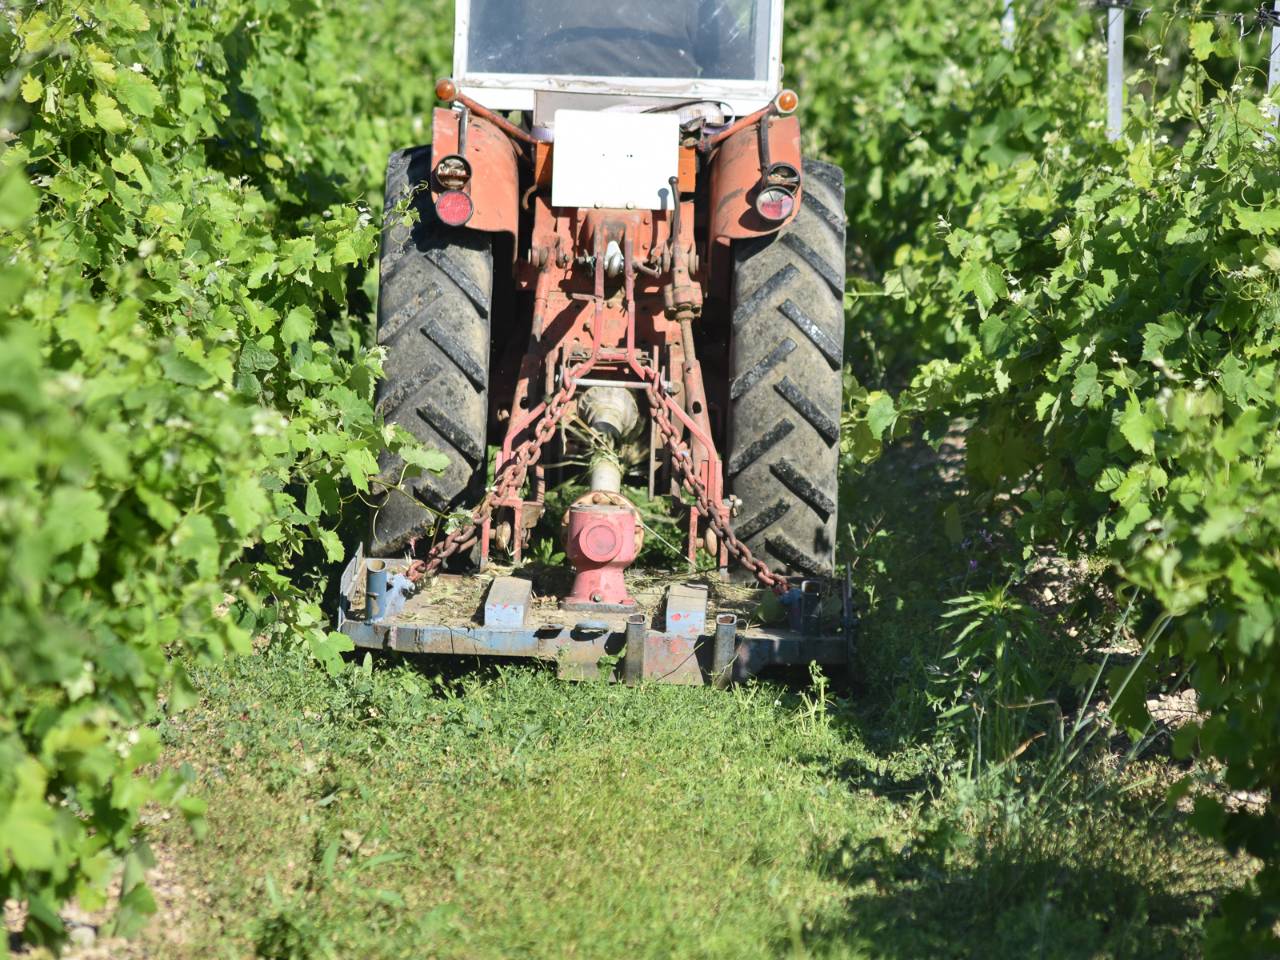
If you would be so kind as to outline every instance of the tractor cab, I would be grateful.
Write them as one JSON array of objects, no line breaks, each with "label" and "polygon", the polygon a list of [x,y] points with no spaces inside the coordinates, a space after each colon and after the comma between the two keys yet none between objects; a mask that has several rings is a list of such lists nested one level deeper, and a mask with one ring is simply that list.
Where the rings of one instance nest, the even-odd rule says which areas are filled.
[{"label": "tractor cab", "polygon": [[[384,493],[373,517],[369,544],[344,577],[343,628],[360,645],[409,651],[539,657],[588,673],[621,651],[627,680],[724,681],[775,663],[848,662],[850,588],[834,579],[844,317],[844,181],[840,169],[802,157],[797,95],[779,88],[782,0],[682,0],[604,5],[572,0],[457,0],[454,76],[437,82],[431,143],[395,152],[388,163],[377,337],[387,353],[376,406],[385,419],[447,456],[446,468],[416,474],[394,453],[381,460]],[[771,594],[782,622],[758,614]]]},{"label": "tractor cab", "polygon": [[579,109],[601,109],[624,102],[637,109],[661,109],[696,100],[725,105],[729,112],[745,116],[769,102],[778,91],[780,74],[781,0],[664,0],[660,3],[591,4],[573,0],[458,0],[455,36],[454,78],[476,101],[492,109],[532,111],[535,124],[551,123],[555,108],[569,104]]}]

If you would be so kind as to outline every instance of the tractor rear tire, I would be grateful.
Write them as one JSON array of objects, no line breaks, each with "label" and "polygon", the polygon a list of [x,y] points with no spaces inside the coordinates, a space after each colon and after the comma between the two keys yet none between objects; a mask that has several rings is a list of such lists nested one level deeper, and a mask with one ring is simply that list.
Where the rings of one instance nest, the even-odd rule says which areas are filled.
[{"label": "tractor rear tire", "polygon": [[750,549],[777,569],[818,578],[834,573],[844,329],[845,233],[843,170],[831,164],[805,160],[802,202],[795,219],[778,234],[734,243],[728,437],[726,469],[727,489],[742,500],[742,513],[735,522],[735,532]]},{"label": "tractor rear tire", "polygon": [[[387,422],[397,424],[428,446],[444,452],[450,461],[443,473],[422,473],[389,490],[374,515],[370,547],[373,556],[389,556],[404,550],[412,540],[429,534],[438,515],[472,508],[482,492],[486,473],[490,319],[493,285],[493,243],[488,234],[445,226],[438,218],[426,187],[430,173],[431,147],[421,146],[392,153],[386,174],[386,218],[381,245],[377,340],[387,351],[385,377],[377,387],[376,408]],[[384,452],[379,465],[383,482],[394,485],[402,474],[403,460]],[[393,211],[408,198],[418,222],[407,225]]]}]

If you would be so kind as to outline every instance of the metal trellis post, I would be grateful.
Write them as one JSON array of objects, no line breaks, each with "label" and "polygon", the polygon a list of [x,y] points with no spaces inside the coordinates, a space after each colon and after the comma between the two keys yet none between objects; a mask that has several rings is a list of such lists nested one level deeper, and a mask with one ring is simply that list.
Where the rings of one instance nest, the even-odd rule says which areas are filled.
[{"label": "metal trellis post", "polygon": [[[1269,93],[1274,93],[1280,81],[1280,0],[1274,0],[1271,35],[1271,40],[1267,89]],[[1280,105],[1271,105],[1270,110],[1273,122],[1280,127]],[[1262,8],[1265,8],[1265,0]]]},{"label": "metal trellis post", "polygon": [[1132,0],[1109,0],[1103,4],[1107,12],[1107,136],[1110,141],[1118,140],[1122,132],[1123,120],[1125,8]]}]

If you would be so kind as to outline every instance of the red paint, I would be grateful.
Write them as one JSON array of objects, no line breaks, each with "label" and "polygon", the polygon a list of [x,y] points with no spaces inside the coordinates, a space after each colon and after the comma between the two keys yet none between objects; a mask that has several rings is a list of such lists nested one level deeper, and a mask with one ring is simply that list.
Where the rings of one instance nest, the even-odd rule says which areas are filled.
[{"label": "red paint", "polygon": [[566,548],[569,558],[576,571],[574,585],[566,601],[575,604],[634,605],[635,600],[628,595],[623,572],[636,556],[636,519],[633,510],[610,504],[575,504],[570,510]]},{"label": "red paint", "polygon": [[[479,112],[471,111],[463,155],[475,172],[468,189],[475,208],[468,229],[507,231],[519,239],[514,273],[517,289],[532,299],[531,335],[518,371],[510,364],[515,387],[500,391],[505,432],[493,466],[499,474],[532,437],[553,397],[566,418],[575,415],[576,398],[565,401],[571,385],[584,378],[660,384],[674,406],[667,411],[700,485],[713,503],[723,502],[723,466],[712,432],[711,405],[699,365],[686,352],[702,321],[703,303],[711,284],[727,281],[729,241],[777,232],[795,213],[801,199],[798,188],[791,198],[791,209],[768,207],[780,220],[766,219],[756,207],[766,167],[785,164],[801,169],[800,128],[795,116],[769,116],[768,108],[726,130],[701,154],[707,158],[699,170],[695,151],[685,148],[681,158],[679,236],[673,236],[675,221],[671,211],[558,208],[551,205],[549,189],[555,150],[541,142],[528,150]],[[544,509],[545,476],[539,464],[528,469],[529,489],[503,496],[492,519],[481,524],[480,543],[482,564],[489,556],[497,523],[504,524],[515,560],[520,562],[525,533]],[[614,551],[625,557],[632,549],[599,533],[584,541],[580,530],[574,543],[580,580],[573,593],[579,601],[601,592],[626,597],[620,574],[602,587],[592,570],[612,569],[617,560],[594,560]],[[458,152],[459,112],[437,109],[433,126],[434,160]],[[710,523],[695,505],[688,510],[685,547],[692,560]],[[710,208],[699,223],[690,181],[710,176]],[[606,279],[603,263],[610,242],[623,249],[623,277]],[[517,195],[519,161],[530,164],[523,202]],[[761,155],[759,122],[768,123],[768,158]],[[722,565],[729,559],[722,543],[717,551]]]},{"label": "red paint", "polygon": [[[438,107],[433,113],[432,134],[432,170],[441,159],[452,154],[462,155],[471,167],[472,177],[466,188],[475,211],[465,225],[470,229],[493,232],[504,232],[516,237],[519,230],[519,152],[508,137],[492,123],[482,117],[472,116],[468,119],[465,140],[465,153],[459,150],[459,112]],[[442,191],[433,174],[430,183],[433,199],[439,200]]]},{"label": "red paint", "polygon": [[[543,415],[547,396],[567,380],[601,376],[640,382],[659,370],[663,379],[685,394],[685,409],[676,410],[673,418],[691,445],[696,470],[713,498],[722,497],[722,472],[706,413],[708,407],[697,370],[687,373],[680,326],[664,295],[665,286],[690,302],[695,316],[701,311],[704,272],[669,268],[654,276],[635,269],[633,263],[659,263],[670,257],[672,216],[664,211],[589,210],[553,208],[545,194],[533,196],[533,226],[530,246],[532,269],[516,273],[521,289],[533,292],[533,342],[520,368],[504,440],[495,461],[495,472],[501,470]],[[602,257],[610,240],[624,249],[623,296],[607,296]],[[682,203],[679,246],[686,252],[694,248],[694,202],[689,198]],[[515,496],[498,504],[516,514],[512,529],[522,529],[518,515],[527,503]],[[488,557],[490,527],[481,530],[482,553]],[[689,555],[696,553],[697,522],[691,525]],[[588,253],[596,258],[596,270],[577,261]],[[540,467],[532,474],[536,486],[542,484]],[[519,560],[521,544],[515,538],[515,558]],[[698,417],[685,411],[696,407],[703,412]]]},{"label": "red paint", "polygon": [[[713,161],[711,188],[711,236],[717,244],[728,244],[731,240],[748,238],[777,232],[789,220],[767,221],[754,206],[763,179],[762,160],[757,126],[753,125],[733,133],[719,146]],[[800,126],[797,116],[772,117],[769,121],[769,159],[771,163],[784,163],[801,170]],[[802,196],[798,190],[793,200],[797,208]]]}]

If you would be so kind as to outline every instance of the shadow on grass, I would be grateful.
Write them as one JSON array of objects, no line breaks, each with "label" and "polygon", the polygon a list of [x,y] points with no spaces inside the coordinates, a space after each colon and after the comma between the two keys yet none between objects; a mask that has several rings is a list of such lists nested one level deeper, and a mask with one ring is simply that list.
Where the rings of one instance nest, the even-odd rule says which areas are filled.
[{"label": "shadow on grass", "polygon": [[[1091,849],[1074,839],[1062,843],[1043,835],[1029,840],[998,842],[980,849],[945,852],[928,845],[896,852],[874,841],[855,850],[839,850],[825,867],[851,891],[844,917],[821,925],[804,938],[813,956],[840,956],[860,951],[874,957],[1037,958],[1145,957],[1159,958],[1197,955],[1200,918],[1216,897],[1217,890],[1197,889],[1180,879],[1189,865],[1176,869],[1173,852],[1151,836],[1134,836],[1146,849],[1130,860],[1109,841]],[[1144,873],[1160,864],[1174,872]]]},{"label": "shadow on grass", "polygon": [[[894,805],[898,819],[914,824],[908,842],[894,846],[882,836],[826,853],[817,867],[847,890],[844,909],[803,934],[810,956],[1005,958],[1179,957],[1199,955],[1202,919],[1240,878],[1239,865],[1191,834],[1179,813],[1166,812],[1159,789],[1143,798],[1125,792],[1113,763],[1078,770],[1081,801],[1072,800],[1073,788],[1033,804],[1026,799],[1051,738],[1018,746],[1022,780],[1011,767],[980,783],[964,772],[963,747],[943,736],[927,695],[931,673],[952,643],[956,628],[942,629],[947,598],[986,587],[1018,563],[988,515],[972,506],[962,481],[963,440],[956,437],[936,452],[920,441],[905,441],[844,486],[841,514],[855,581],[864,601],[851,696],[831,709],[831,724],[840,735],[867,748],[851,757],[806,757],[825,777]],[[1075,710],[1073,689],[1040,690],[1036,699]]]},{"label": "shadow on grass", "polygon": [[843,478],[841,504],[842,558],[852,564],[854,586],[860,606],[860,626],[855,663],[851,672],[852,696],[862,733],[878,751],[891,752],[918,739],[935,721],[924,696],[926,672],[946,648],[947,638],[938,631],[946,599],[965,589],[971,576],[970,563],[955,534],[965,491],[961,478],[962,449],[953,441],[936,452],[921,440],[897,443],[860,475]]}]

